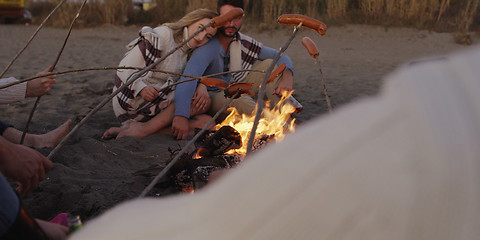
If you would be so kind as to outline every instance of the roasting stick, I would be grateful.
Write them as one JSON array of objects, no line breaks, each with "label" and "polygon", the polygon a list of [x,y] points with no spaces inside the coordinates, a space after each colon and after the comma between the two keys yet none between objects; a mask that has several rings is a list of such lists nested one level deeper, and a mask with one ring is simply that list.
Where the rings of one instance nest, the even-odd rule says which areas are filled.
[{"label": "roasting stick", "polygon": [[319,53],[318,49],[313,40],[308,37],[304,37],[302,40],[302,44],[307,50],[311,57],[315,60],[315,64],[317,64],[320,72],[321,82],[323,89],[323,91],[329,112],[331,112],[332,108],[328,94],[322,69],[321,68],[319,58],[318,60]]},{"label": "roasting stick", "polygon": [[[39,78],[54,75],[61,75],[69,73],[83,72],[88,71],[114,70],[123,69],[141,70],[144,68],[134,67],[129,67],[121,66],[119,67],[106,67],[92,68],[76,69],[58,72],[51,72],[28,78],[18,81],[12,82],[8,84],[0,86],[0,89],[8,88],[9,87],[26,82]],[[152,69],[151,72],[158,72],[175,76],[178,76],[187,78],[186,80],[180,81],[172,84],[165,87],[170,87],[186,82],[196,80],[201,80],[201,77],[195,77],[182,74],[165,71]],[[247,69],[242,70],[230,71],[203,76],[202,78],[209,78],[229,74],[241,72],[254,72],[265,73],[265,70]],[[160,92],[163,88],[159,90]],[[216,86],[211,86],[214,87]]]},{"label": "roasting stick", "polygon": [[104,106],[114,97],[125,88],[130,85],[141,76],[148,71],[149,71],[169,56],[182,47],[189,41],[198,34],[202,32],[207,28],[211,26],[216,28],[221,27],[224,23],[242,15],[244,10],[237,8],[230,11],[223,15],[213,18],[210,23],[207,24],[198,30],[189,37],[182,42],[176,48],[169,52],[164,56],[148,66],[144,68],[140,71],[128,81],[111,94],[100,103],[85,116],[64,138],[50,153],[47,158],[51,159],[74,133],[84,124],[97,112]]},{"label": "roasting stick", "polygon": [[252,128],[247,146],[247,154],[251,152],[256,131],[263,109],[265,106],[265,101],[264,99],[266,83],[273,70],[273,69],[281,56],[291,43],[296,35],[296,34],[302,25],[300,22],[294,29],[292,34],[285,44],[281,49],[274,59],[272,63],[269,67],[259,89],[257,101],[257,110]]},{"label": "roasting stick", "polygon": [[288,47],[292,41],[295,37],[299,29],[303,26],[307,28],[311,29],[317,32],[321,35],[325,35],[326,31],[326,25],[320,21],[303,15],[295,14],[286,14],[280,16],[277,21],[279,24],[286,25],[291,25],[295,26],[294,30],[292,34],[275,58],[272,63],[268,69],[264,79],[261,84],[260,89],[258,93],[257,104],[257,110],[252,129],[250,133],[249,140],[247,146],[247,154],[251,153],[256,132],[263,109],[265,107],[265,103],[264,99],[266,82],[272,72],[273,69],[280,57]]},{"label": "roasting stick", "polygon": [[143,191],[140,195],[139,198],[141,198],[145,197],[158,182],[161,178],[165,176],[165,175],[178,160],[188,149],[208,128],[211,124],[213,124],[218,117],[230,104],[236,97],[240,95],[241,90],[239,89],[224,105],[213,117],[191,140],[187,143],[175,157],[173,160],[168,163],[166,167],[162,169],[162,170],[152,181]]},{"label": "roasting stick", "polygon": [[[88,0],[84,0],[83,4],[80,7],[76,15],[73,19],[70,25],[68,33],[54,63],[53,64],[50,70],[50,72],[54,70],[64,49],[72,31],[74,23],[75,23],[79,16],[87,1]],[[41,96],[38,96],[36,100],[34,105],[31,111],[27,122],[21,137],[20,144],[23,144],[25,137],[27,133],[34,114],[40,102]]]},{"label": "roasting stick", "polygon": [[57,10],[66,0],[62,0],[49,14],[44,20],[38,27],[34,33],[30,38],[25,45],[17,54],[4,70],[0,75],[0,78],[2,78],[9,69],[18,58],[25,50],[29,45],[38,33],[43,27],[47,21]]}]

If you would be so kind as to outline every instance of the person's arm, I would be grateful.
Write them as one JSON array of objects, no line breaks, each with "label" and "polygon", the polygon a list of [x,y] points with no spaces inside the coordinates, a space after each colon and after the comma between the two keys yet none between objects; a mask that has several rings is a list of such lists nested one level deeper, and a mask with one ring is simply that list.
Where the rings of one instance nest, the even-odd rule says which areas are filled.
[{"label": "person's arm", "polygon": [[[25,95],[27,87],[27,83],[25,82],[23,83],[18,84],[8,87],[9,88],[0,89],[0,103],[2,104],[6,104],[24,101],[25,99]],[[6,78],[0,79],[0,85],[6,85],[18,81],[17,79],[13,77],[8,77],[10,78]]]},{"label": "person's arm", "polygon": [[[189,128],[188,123],[190,116],[191,105],[194,94],[197,87],[197,81],[189,81],[176,86],[175,95],[175,112],[172,124],[172,131],[174,136],[178,139],[184,139],[187,137]],[[193,53],[187,64],[183,73],[185,75],[197,77],[203,76],[206,70],[215,57],[217,49],[214,41],[219,41],[215,38],[210,41],[210,42],[203,46],[196,49]],[[185,80],[188,78],[182,77],[178,80],[181,81]]]},{"label": "person's arm", "polygon": [[[259,54],[259,60],[274,59],[279,52],[280,51],[269,47],[264,46],[263,45]],[[286,70],[290,70],[293,74],[293,65],[291,60],[289,56],[285,54],[283,54],[279,59],[277,65],[280,65],[284,63],[286,64]]]},{"label": "person's arm", "polygon": [[[273,93],[274,94],[280,95],[282,91],[291,91],[293,88],[293,65],[291,60],[289,56],[285,54],[283,54],[279,59],[277,65],[280,65],[284,63],[286,64],[286,69],[283,74],[282,77]],[[274,59],[279,52],[278,50],[274,49],[264,46],[263,45],[259,54],[259,60],[272,59]]]},{"label": "person's arm", "polygon": [[[4,89],[0,89],[0,103],[5,104],[19,102],[24,101],[28,97],[39,97],[44,95],[50,91],[56,81],[56,75],[47,76],[31,80],[31,81],[18,84],[9,87]],[[15,78],[12,77],[0,79],[0,85],[4,85],[19,81]],[[51,72],[51,67],[48,68],[38,73],[37,76],[46,74]]]},{"label": "person's arm", "polygon": [[[206,70],[210,64],[214,57],[216,49],[214,44],[209,44],[210,42],[205,45],[196,49],[192,54],[190,58],[187,63],[183,73],[184,75],[198,77],[203,76]],[[194,80],[177,85],[175,91],[175,116],[181,116],[186,118],[190,118],[190,107],[195,91],[197,87],[197,82],[198,81]],[[189,78],[181,77],[179,80],[180,82]],[[213,39],[210,41],[214,41]]]},{"label": "person's arm", "polygon": [[[56,82],[56,75],[51,75],[49,76],[41,77],[28,82],[27,85],[26,90],[25,97],[39,97],[44,95],[49,92]],[[37,76],[47,74],[51,72],[52,68],[53,67],[49,67],[44,70],[43,71],[38,73]]]}]

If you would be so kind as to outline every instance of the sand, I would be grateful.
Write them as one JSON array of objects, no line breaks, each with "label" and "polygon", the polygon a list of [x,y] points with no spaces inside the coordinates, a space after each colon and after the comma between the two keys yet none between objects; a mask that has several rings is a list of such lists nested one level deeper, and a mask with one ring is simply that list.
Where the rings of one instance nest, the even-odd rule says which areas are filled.
[{"label": "sand", "polygon": [[[137,197],[172,156],[169,149],[179,149],[187,141],[176,141],[171,136],[156,134],[143,139],[124,138],[119,140],[101,140],[101,136],[106,129],[119,124],[109,103],[92,118],[53,158],[54,166],[42,183],[24,197],[24,202],[34,217],[48,220],[61,212],[68,212],[80,215],[86,221],[120,202]],[[292,59],[295,69],[295,96],[304,106],[304,110],[297,117],[298,127],[302,127],[302,123],[327,114],[327,108],[322,92],[318,67],[300,43],[303,36],[310,36],[319,47],[321,65],[334,110],[363,97],[372,96],[379,92],[384,77],[398,67],[415,59],[438,56],[468,47],[453,43],[453,35],[449,33],[438,33],[405,28],[390,28],[362,25],[332,26],[323,38],[309,30],[301,30],[286,52]],[[34,133],[43,133],[53,129],[68,119],[79,120],[110,93],[113,85],[114,71],[96,71],[57,76],[57,83],[51,92],[42,99],[29,130]],[[137,36],[138,26],[124,27],[105,26],[100,28],[74,30],[56,69],[60,71],[81,68],[116,66],[125,52],[124,46]],[[44,28],[5,76],[14,76],[21,79],[32,76],[53,63],[66,35],[66,29]],[[0,42],[1,46],[0,69],[4,69],[18,51],[22,48],[37,26],[1,25],[0,30]],[[29,99],[25,103],[0,106],[3,121],[13,124],[19,129],[23,129],[35,99]],[[291,28],[272,32],[242,31],[271,47],[279,48],[283,45],[291,32]],[[160,188],[155,188],[150,194],[161,197],[170,193],[165,184]],[[47,148],[38,150],[46,156],[53,149]],[[479,43],[478,36],[473,36],[473,43]]]}]

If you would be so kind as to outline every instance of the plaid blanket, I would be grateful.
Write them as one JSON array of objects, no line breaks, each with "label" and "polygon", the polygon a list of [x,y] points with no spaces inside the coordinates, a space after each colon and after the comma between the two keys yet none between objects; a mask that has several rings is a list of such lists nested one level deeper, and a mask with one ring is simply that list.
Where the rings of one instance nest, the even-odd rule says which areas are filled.
[{"label": "plaid blanket", "polygon": [[[113,104],[115,113],[120,122],[123,123],[129,120],[144,122],[149,120],[158,114],[170,104],[173,98],[174,88],[167,88],[161,91],[156,99],[151,102],[146,101],[139,95],[138,90],[145,86],[144,80],[149,81],[152,77],[152,72],[147,72],[136,80],[135,82],[122,90],[116,97]],[[122,66],[144,67],[152,64],[158,59],[162,57],[162,52],[159,48],[159,37],[152,28],[144,27],[139,33],[140,37],[131,42],[127,47],[129,51],[122,60],[120,64]],[[115,77],[115,82],[113,91],[120,87],[136,75],[141,70],[117,70]],[[172,83],[173,79],[169,79],[163,84],[155,86],[159,87],[167,86]],[[143,58],[139,58],[139,52]]]},{"label": "plaid blanket", "polygon": [[[239,32],[234,38],[231,44],[229,49],[230,53],[230,71],[245,70],[249,70],[258,58],[262,45],[261,43],[250,37]],[[232,83],[237,82],[243,81],[248,74],[248,72],[240,72],[232,74]]]}]

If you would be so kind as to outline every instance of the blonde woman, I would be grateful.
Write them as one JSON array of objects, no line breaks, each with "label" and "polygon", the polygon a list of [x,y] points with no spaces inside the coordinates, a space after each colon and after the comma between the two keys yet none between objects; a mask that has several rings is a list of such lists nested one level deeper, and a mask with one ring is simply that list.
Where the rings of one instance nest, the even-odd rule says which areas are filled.
[{"label": "blonde woman", "polygon": [[[163,73],[150,71],[139,78],[117,95],[112,102],[115,115],[121,123],[122,127],[112,127],[104,133],[103,138],[106,139],[115,137],[120,138],[126,136],[141,138],[151,134],[170,125],[173,119],[174,109],[173,103],[174,97],[174,87],[169,88],[159,91],[159,89],[176,81],[178,77]],[[211,18],[217,16],[217,12],[207,9],[197,9],[187,14],[177,22],[164,24],[156,28],[145,27],[140,30],[139,37],[127,45],[128,50],[118,66],[137,67],[142,68],[151,64],[175,48],[182,42],[198,30],[209,23]],[[187,61],[188,54],[195,48],[203,45],[216,34],[216,29],[209,27],[197,35],[185,45],[156,66],[155,70],[177,73],[182,73]],[[190,124],[191,128],[202,127],[210,117],[204,114],[210,105],[210,100],[205,86],[200,84],[197,88],[192,104],[191,113],[197,117],[192,119]],[[139,70],[121,70],[116,71],[114,91],[134,76]]]}]

